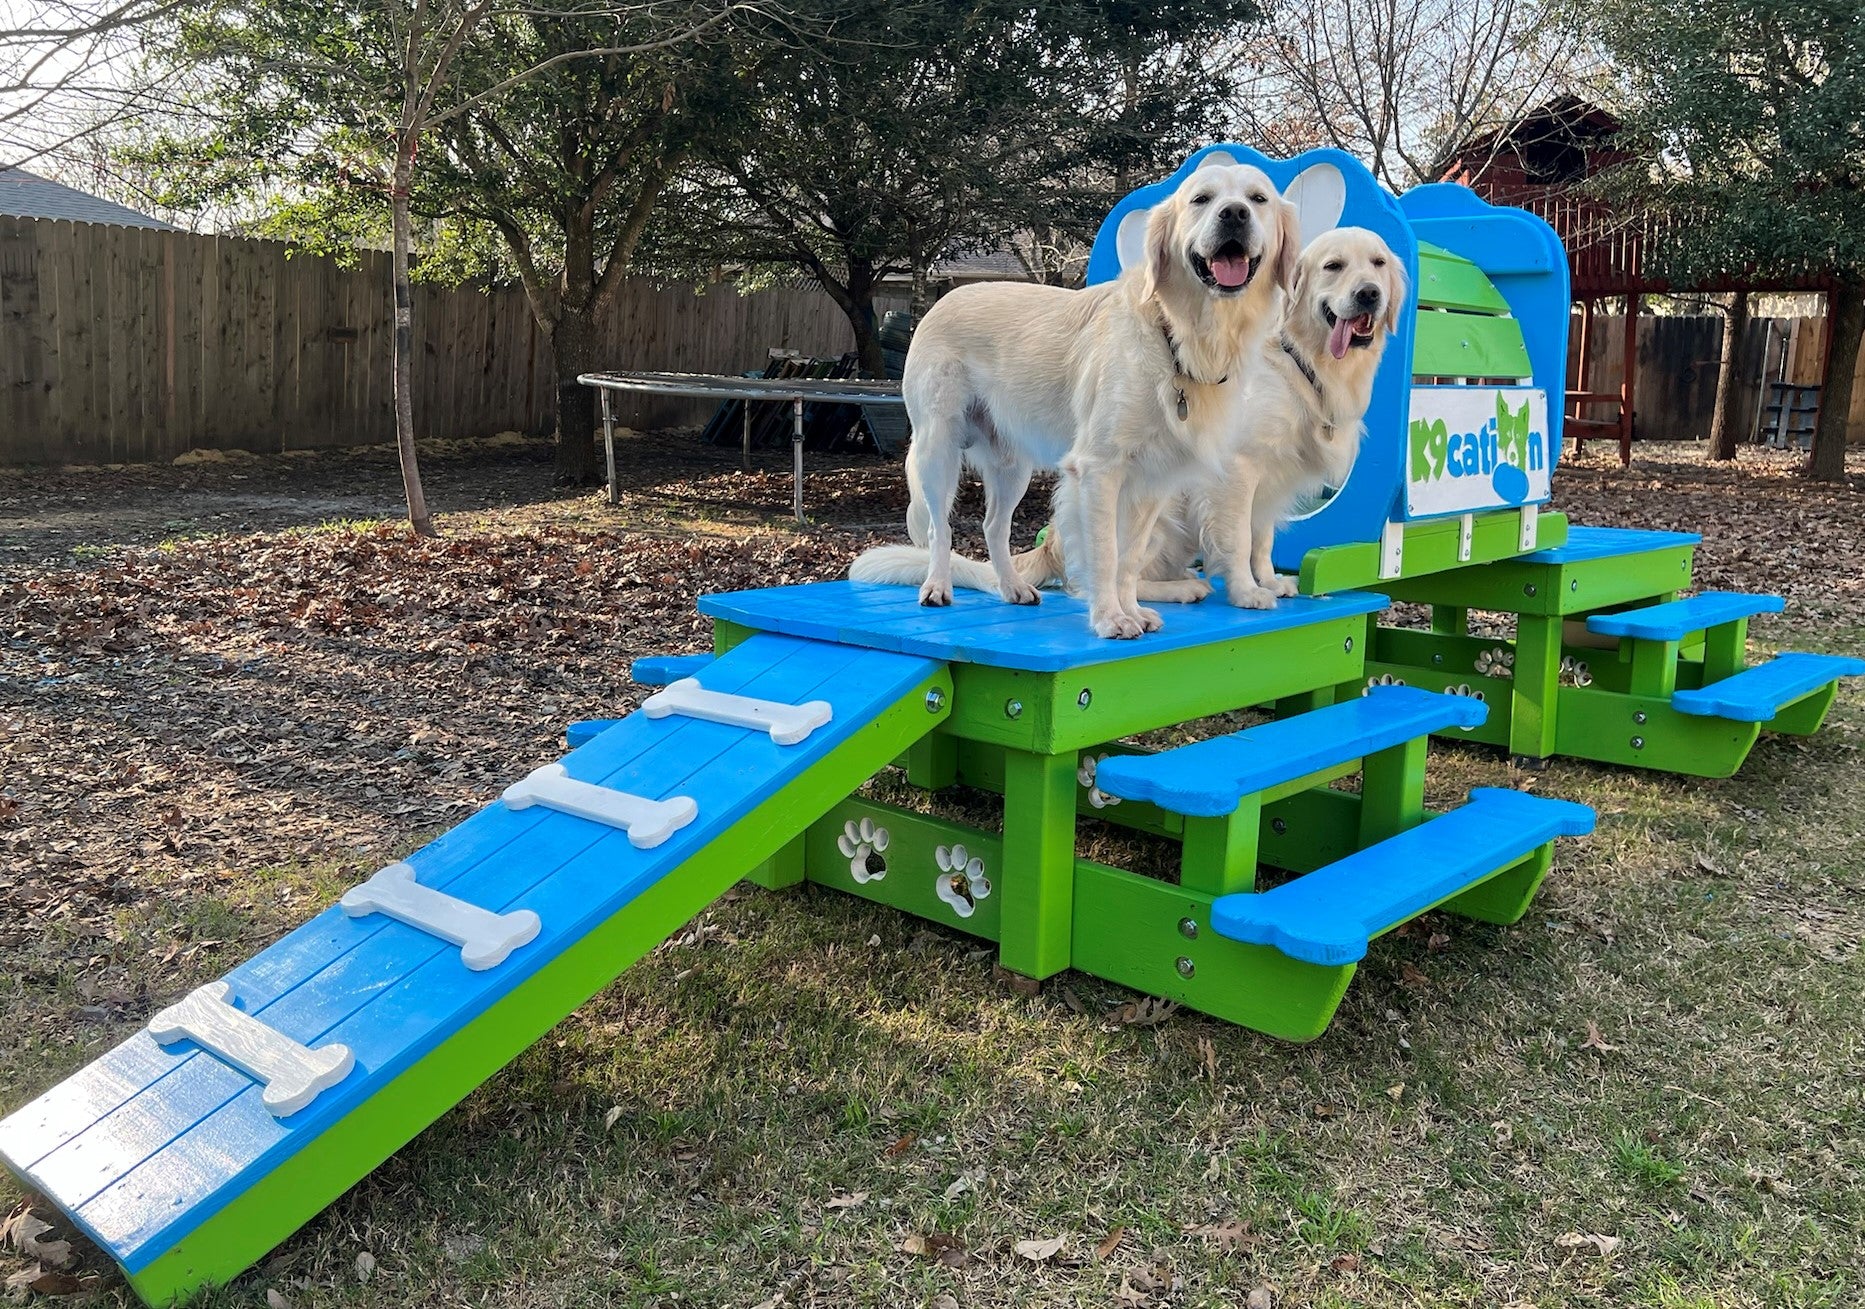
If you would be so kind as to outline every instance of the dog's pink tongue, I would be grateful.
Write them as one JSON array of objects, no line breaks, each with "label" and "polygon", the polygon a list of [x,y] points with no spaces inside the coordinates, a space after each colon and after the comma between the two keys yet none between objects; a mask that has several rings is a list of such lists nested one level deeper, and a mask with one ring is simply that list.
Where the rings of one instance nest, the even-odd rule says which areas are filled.
[{"label": "dog's pink tongue", "polygon": [[1226,288],[1234,288],[1246,285],[1249,279],[1249,261],[1248,257],[1230,256],[1217,256],[1210,261],[1210,266],[1213,276],[1220,285]]},{"label": "dog's pink tongue", "polygon": [[1350,345],[1353,320],[1344,317],[1336,320],[1330,332],[1327,343],[1330,354],[1337,360],[1343,359]]}]

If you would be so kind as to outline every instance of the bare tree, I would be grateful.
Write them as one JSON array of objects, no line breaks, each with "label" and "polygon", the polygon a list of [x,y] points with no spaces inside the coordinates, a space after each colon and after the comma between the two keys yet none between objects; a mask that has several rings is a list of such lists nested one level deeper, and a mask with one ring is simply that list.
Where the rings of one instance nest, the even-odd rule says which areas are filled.
[{"label": "bare tree", "polygon": [[1324,144],[1339,147],[1363,159],[1378,178],[1395,191],[1439,178],[1457,151],[1563,91],[1587,54],[1579,37],[1547,0],[1281,0],[1266,35],[1247,56],[1258,72],[1239,114],[1244,135],[1283,152]]},{"label": "bare tree", "polygon": [[61,150],[74,141],[134,112],[143,95],[122,72],[136,51],[135,32],[144,25],[181,10],[186,0],[0,0],[0,162],[15,166]]}]

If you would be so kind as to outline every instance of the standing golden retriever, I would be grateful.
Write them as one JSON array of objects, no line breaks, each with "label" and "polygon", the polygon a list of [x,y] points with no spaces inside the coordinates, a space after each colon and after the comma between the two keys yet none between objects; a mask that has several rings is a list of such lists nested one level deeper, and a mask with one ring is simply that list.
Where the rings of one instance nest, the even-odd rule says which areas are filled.
[{"label": "standing golden retriever", "polygon": [[[1244,434],[1225,464],[1224,475],[1207,488],[1177,496],[1158,520],[1140,566],[1137,597],[1156,602],[1192,602],[1204,598],[1213,588],[1191,568],[1202,556],[1207,574],[1226,576],[1226,598],[1241,607],[1266,608],[1297,591],[1294,579],[1276,576],[1269,558],[1274,529],[1301,498],[1343,483],[1358,453],[1364,418],[1389,332],[1395,331],[1408,296],[1403,266],[1382,239],[1366,229],[1340,228],[1319,235],[1297,258],[1279,330],[1259,347],[1248,369],[1239,402]],[[1076,542],[1090,529],[1081,512],[1078,480],[1066,473],[1055,491],[1053,522],[1041,545],[1013,559],[1021,580],[1034,587],[1057,583],[1081,586],[1072,569]],[[926,555],[910,548],[891,548],[889,581],[916,581],[925,576]],[[987,566],[960,558],[954,580],[971,589],[991,589],[996,579]]]},{"label": "standing golden retriever", "polygon": [[[1216,163],[1194,171],[1148,218],[1142,257],[1110,283],[1078,291],[1009,282],[955,289],[928,313],[916,333],[902,383],[914,434],[907,461],[909,536],[926,552],[911,551],[924,605],[950,604],[953,581],[950,512],[963,465],[974,467],[986,485],[985,534],[996,588],[1008,602],[1036,603],[1038,590],[1017,573],[1008,544],[1012,515],[1037,467],[1063,467],[1079,491],[1082,582],[1097,636],[1129,638],[1159,627],[1158,614],[1137,604],[1137,578],[1159,510],[1190,485],[1216,477],[1238,433],[1236,406],[1244,369],[1272,322],[1278,286],[1288,286],[1299,241],[1296,214],[1260,169]],[[885,549],[858,558],[849,573],[859,580],[902,580],[900,551]]]}]

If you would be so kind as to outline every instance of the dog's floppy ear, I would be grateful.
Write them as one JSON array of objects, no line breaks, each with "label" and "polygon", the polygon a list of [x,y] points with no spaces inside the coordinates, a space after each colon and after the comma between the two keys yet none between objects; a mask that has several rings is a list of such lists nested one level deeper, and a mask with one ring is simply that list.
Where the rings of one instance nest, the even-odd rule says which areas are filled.
[{"label": "dog's floppy ear", "polygon": [[1387,275],[1385,324],[1388,332],[1396,334],[1399,329],[1408,294],[1408,280],[1404,266],[1398,258],[1388,250],[1385,271]]},{"label": "dog's floppy ear", "polygon": [[1152,298],[1169,275],[1172,253],[1171,246],[1178,202],[1176,195],[1162,202],[1151,210],[1147,223],[1142,251],[1143,263],[1140,286],[1143,298]]},{"label": "dog's floppy ear", "polygon": [[1274,274],[1277,284],[1293,297],[1298,270],[1298,262],[1302,244],[1299,212],[1295,205],[1284,199],[1279,199],[1276,204],[1278,233]]}]

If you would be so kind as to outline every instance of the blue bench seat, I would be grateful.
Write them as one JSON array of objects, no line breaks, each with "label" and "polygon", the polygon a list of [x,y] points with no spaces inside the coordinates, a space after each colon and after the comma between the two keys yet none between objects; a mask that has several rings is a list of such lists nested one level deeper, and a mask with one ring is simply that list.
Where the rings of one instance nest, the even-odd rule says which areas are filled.
[{"label": "blue bench seat", "polygon": [[1681,713],[1746,722],[1771,721],[1779,710],[1843,677],[1865,675],[1865,660],[1846,656],[1805,653],[1784,653],[1773,659],[1697,689],[1678,691],[1672,696],[1671,705]]},{"label": "blue bench seat", "polygon": [[1588,617],[1587,627],[1590,632],[1601,635],[1660,641],[1682,641],[1691,633],[1763,614],[1783,612],[1784,602],[1780,596],[1716,591],[1706,591],[1692,597],[1637,609]]},{"label": "blue bench seat", "polygon": [[1124,799],[1149,801],[1169,811],[1189,816],[1220,816],[1232,813],[1245,796],[1444,729],[1479,726],[1487,716],[1489,706],[1470,697],[1449,695],[1405,686],[1380,686],[1357,699],[1153,754],[1110,757],[1099,764],[1094,782],[1101,791]]},{"label": "blue bench seat", "polygon": [[1325,966],[1351,964],[1364,957],[1369,940],[1518,862],[1558,836],[1583,836],[1594,829],[1594,811],[1585,805],[1499,788],[1476,788],[1465,805],[1315,871],[1265,892],[1228,894],[1213,901],[1211,929],[1228,939],[1273,947],[1295,960]]},{"label": "blue bench seat", "polygon": [[1562,545],[1539,550],[1522,556],[1515,562],[1537,564],[1570,564],[1625,557],[1680,547],[1695,547],[1702,542],[1699,534],[1622,528],[1571,526],[1566,540]]},{"label": "blue bench seat", "polygon": [[683,655],[665,655],[645,656],[635,660],[631,666],[630,679],[640,685],[664,686],[687,677],[695,676],[719,657],[709,651]]}]

